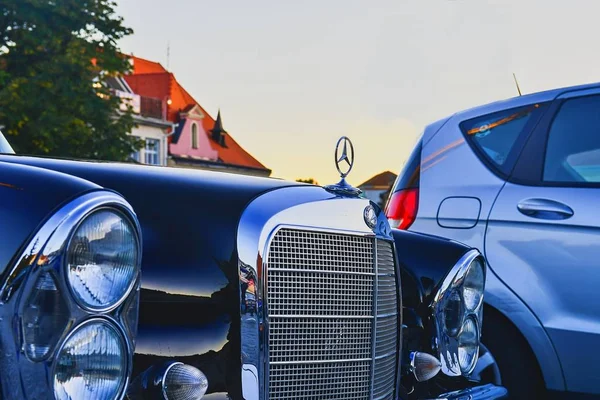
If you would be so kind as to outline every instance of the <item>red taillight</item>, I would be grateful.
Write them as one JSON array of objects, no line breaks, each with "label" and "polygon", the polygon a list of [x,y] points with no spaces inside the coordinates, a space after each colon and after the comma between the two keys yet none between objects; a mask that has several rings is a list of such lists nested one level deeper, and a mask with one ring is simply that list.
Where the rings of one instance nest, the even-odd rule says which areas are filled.
[{"label": "red taillight", "polygon": [[416,218],[418,209],[418,200],[419,188],[412,188],[398,191],[393,193],[386,207],[386,216],[392,228],[404,230],[408,229],[412,225]]}]

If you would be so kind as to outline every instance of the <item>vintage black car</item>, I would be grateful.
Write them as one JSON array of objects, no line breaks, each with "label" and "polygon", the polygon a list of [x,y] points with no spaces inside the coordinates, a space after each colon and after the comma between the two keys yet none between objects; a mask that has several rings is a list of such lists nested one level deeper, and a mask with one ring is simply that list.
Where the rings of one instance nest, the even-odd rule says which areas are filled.
[{"label": "vintage black car", "polygon": [[338,144],[336,159],[343,181],[326,188],[274,179],[136,165],[37,158],[15,155],[0,133],[0,251],[0,382],[2,399],[196,399],[273,400],[296,399],[383,399],[444,398],[502,399],[507,391],[474,374],[478,360],[486,263],[478,251],[445,239],[392,230],[380,208],[346,183],[340,167],[353,165],[353,148],[345,137]]}]

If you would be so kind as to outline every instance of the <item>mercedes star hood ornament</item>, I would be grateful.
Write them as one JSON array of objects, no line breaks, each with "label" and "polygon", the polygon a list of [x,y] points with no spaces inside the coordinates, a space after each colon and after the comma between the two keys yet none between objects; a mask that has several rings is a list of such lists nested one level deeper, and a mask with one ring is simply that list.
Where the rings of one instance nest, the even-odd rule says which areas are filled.
[{"label": "mercedes star hood ornament", "polygon": [[341,179],[337,184],[325,186],[325,189],[333,193],[354,196],[359,196],[363,191],[348,184],[345,179],[351,171],[353,167],[355,157],[353,144],[349,138],[343,135],[338,141],[336,145],[334,157],[336,168],[340,174]]}]

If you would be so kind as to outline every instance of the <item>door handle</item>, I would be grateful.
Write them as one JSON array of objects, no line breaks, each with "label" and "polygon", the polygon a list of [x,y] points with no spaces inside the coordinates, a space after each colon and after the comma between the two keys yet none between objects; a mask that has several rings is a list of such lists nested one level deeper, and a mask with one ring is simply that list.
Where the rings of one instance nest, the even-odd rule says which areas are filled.
[{"label": "door handle", "polygon": [[517,206],[518,210],[525,215],[534,218],[552,220],[558,220],[567,219],[574,215],[573,210],[568,206],[562,203],[553,200],[537,198],[532,198],[530,199],[522,200]]}]

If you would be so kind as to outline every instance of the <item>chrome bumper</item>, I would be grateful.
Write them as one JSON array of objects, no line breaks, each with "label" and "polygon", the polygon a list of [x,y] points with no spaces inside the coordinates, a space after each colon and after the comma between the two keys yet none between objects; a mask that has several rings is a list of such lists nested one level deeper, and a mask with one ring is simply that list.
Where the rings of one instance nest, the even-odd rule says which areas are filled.
[{"label": "chrome bumper", "polygon": [[508,391],[503,387],[487,384],[489,385],[480,386],[461,390],[447,393],[441,395],[435,398],[437,399],[454,400],[485,400],[508,399]]}]

